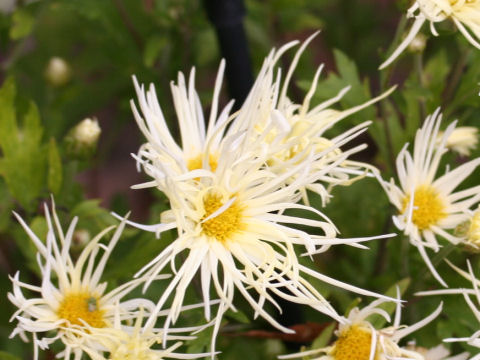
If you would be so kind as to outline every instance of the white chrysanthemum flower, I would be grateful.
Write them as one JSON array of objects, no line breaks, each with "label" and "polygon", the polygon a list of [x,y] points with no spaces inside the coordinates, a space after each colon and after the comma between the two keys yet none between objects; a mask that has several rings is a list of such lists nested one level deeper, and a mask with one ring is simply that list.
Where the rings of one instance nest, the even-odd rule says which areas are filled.
[{"label": "white chrysanthemum flower", "polygon": [[[273,124],[270,131],[265,137],[264,141],[268,147],[272,141],[281,141],[287,145],[279,152],[274,154],[268,161],[271,171],[281,174],[287,172],[299,162],[312,155],[310,172],[314,173],[324,168],[330,168],[317,183],[307,184],[303,190],[303,201],[308,202],[306,189],[314,191],[321,195],[325,203],[328,199],[329,191],[334,185],[349,185],[356,180],[365,176],[374,167],[366,163],[350,160],[349,156],[366,148],[366,144],[361,144],[344,152],[339,148],[365,131],[370,122],[365,122],[333,138],[326,137],[326,132],[334,127],[338,122],[388,96],[396,88],[393,87],[383,94],[364,103],[349,109],[341,111],[329,108],[341,99],[349,91],[350,86],[345,87],[333,98],[323,102],[311,108],[311,101],[316,91],[319,79],[323,65],[319,67],[314,77],[310,88],[301,104],[294,103],[288,98],[287,93],[291,79],[303,52],[317,34],[316,32],[306,40],[298,50],[284,79],[280,76],[281,71],[275,76],[275,66],[279,56],[286,50],[299,42],[289,43],[267,58],[264,65],[270,70],[262,73],[257,82],[263,83],[262,88],[270,91],[263,91],[262,96],[272,103],[272,114],[268,116],[262,116],[255,121],[254,126],[258,133],[264,132],[267,127]],[[295,176],[288,180],[294,182]]]},{"label": "white chrysanthemum flower", "polygon": [[472,45],[480,50],[480,0],[415,0],[414,4],[407,10],[407,17],[416,17],[408,34],[402,42],[384,63],[378,69],[383,69],[392,63],[405,49],[413,40],[423,25],[426,21],[430,21],[430,29],[433,35],[438,36],[438,34],[434,27],[434,23],[443,21],[449,18],[453,21],[459,30]]},{"label": "white chrysanthemum flower", "polygon": [[467,162],[450,171],[447,169],[445,174],[437,177],[438,169],[442,155],[447,151],[445,145],[448,138],[454,130],[455,122],[448,126],[439,144],[437,144],[437,136],[441,121],[440,109],[437,109],[432,115],[427,117],[421,129],[417,130],[414,144],[413,157],[407,150],[407,143],[397,157],[396,164],[400,187],[394,184],[393,178],[389,183],[379,179],[391,202],[398,210],[399,214],[392,217],[397,228],[410,238],[410,243],[417,247],[422,257],[434,276],[442,285],[447,286],[431,263],[425,249],[429,248],[437,252],[441,248],[435,236],[441,236],[455,245],[464,241],[463,237],[452,234],[447,230],[454,229],[468,219],[468,209],[480,201],[480,186],[454,192],[461,182],[471,174],[480,163],[480,158]]},{"label": "white chrysanthemum flower", "polygon": [[391,321],[388,313],[384,310],[377,307],[386,300],[379,299],[362,309],[356,308],[351,310],[345,322],[339,324],[339,328],[335,333],[338,339],[331,345],[327,347],[302,352],[294,354],[280,356],[279,359],[288,359],[320,355],[313,360],[388,360],[394,358],[424,360],[424,357],[417,352],[399,346],[398,344],[401,339],[417,330],[430,322],[439,315],[442,309],[442,303],[434,312],[424,319],[410,326],[401,325],[401,306],[398,301],[394,322],[392,326],[380,329],[375,329],[372,324],[368,321],[368,317],[374,314],[382,316],[389,322]]},{"label": "white chrysanthemum flower", "polygon": [[[299,264],[294,247],[301,244],[310,253],[324,251],[334,244],[349,244],[360,246],[358,242],[373,238],[337,239],[335,228],[323,214],[308,206],[297,204],[299,197],[299,189],[308,179],[308,164],[301,163],[289,173],[280,176],[263,168],[267,155],[262,155],[255,146],[250,154],[241,151],[241,145],[233,142],[232,147],[223,147],[216,172],[196,182],[187,182],[180,184],[165,177],[165,194],[170,201],[172,209],[162,214],[162,224],[150,226],[132,225],[157,233],[177,227],[178,237],[136,275],[146,279],[146,286],[170,263],[175,274],[173,279],[158,301],[157,310],[161,309],[169,297],[173,296],[172,310],[167,317],[165,328],[178,317],[186,292],[195,274],[200,273],[201,284],[206,318],[210,319],[210,293],[212,285],[220,301],[215,322],[214,337],[218,330],[223,313],[229,308],[235,310],[233,303],[235,289],[241,293],[257,314],[282,331],[292,332],[280,324],[263,308],[265,301],[270,302],[280,309],[272,295],[297,303],[308,305],[332,317],[340,319],[334,309],[314,287],[304,278],[306,274],[338,287],[370,296],[381,296],[335,280]],[[302,209],[319,218],[309,219],[283,214],[286,209]],[[301,225],[315,227],[318,235],[313,235],[292,226]],[[295,172],[301,174],[296,181],[285,186],[285,180]],[[185,254],[179,269],[174,268],[175,258],[181,253]]]},{"label": "white chrysanthemum flower", "polygon": [[[135,299],[119,303],[122,298],[141,282],[136,280],[126,283],[106,293],[107,284],[100,282],[105,265],[124,228],[124,221],[118,226],[107,246],[100,243],[101,238],[115,227],[110,227],[102,231],[85,246],[75,263],[69,253],[76,224],[77,218],[73,219],[65,234],[62,229],[54,207],[51,213],[45,204],[45,214],[48,227],[46,243],[40,239],[15,212],[17,218],[38,250],[37,258],[41,273],[42,282],[41,286],[30,285],[19,280],[19,271],[11,279],[13,286],[13,293],[8,293],[8,298],[18,309],[12,317],[19,322],[10,337],[18,334],[27,342],[27,333],[32,333],[34,346],[34,359],[38,359],[38,348],[44,349],[57,340],[63,342],[65,349],[61,356],[68,360],[72,354],[79,360],[84,349],[95,348],[99,345],[84,335],[90,333],[85,327],[100,328],[111,326],[114,313],[119,311],[126,319],[130,318],[129,311],[140,306],[151,309],[153,304],[149,301],[141,299]],[[22,289],[37,293],[37,297],[25,298]],[[103,250],[103,254],[99,259],[97,255]]]},{"label": "white chrysanthemum flower", "polygon": [[[447,289],[427,291],[418,292],[416,295],[421,296],[438,295],[459,294],[463,295],[466,302],[472,311],[480,325],[480,281],[474,274],[470,263],[467,259],[468,272],[464,271],[447,261],[450,266],[463,277],[472,282],[473,289],[467,289],[463,288],[457,289]],[[442,340],[445,342],[466,342],[467,344],[480,349],[480,331],[475,331],[470,337],[460,338],[449,338]],[[477,354],[468,360],[480,360],[480,353]],[[472,301],[471,296],[472,294],[475,300],[476,301]]]},{"label": "white chrysanthemum flower", "polygon": [[[460,155],[465,156],[469,156],[472,150],[476,149],[478,142],[478,129],[475,127],[461,127],[455,128],[447,139],[445,146]],[[439,130],[439,134],[437,136],[437,143],[439,144],[443,136],[443,132]]]},{"label": "white chrysanthemum flower", "polygon": [[[136,319],[133,326],[127,326],[122,323],[122,318],[120,312],[116,311],[112,327],[106,328],[95,328],[89,327],[89,337],[101,343],[102,350],[87,349],[86,351],[92,360],[149,360],[176,359],[194,359],[211,355],[211,353],[185,354],[175,352],[182,344],[182,340],[191,340],[196,338],[193,336],[177,335],[176,333],[189,332],[201,330],[205,327],[195,327],[170,329],[170,335],[166,336],[161,329],[156,329],[151,326],[142,325],[145,318],[143,309],[137,311]],[[163,349],[159,344],[165,341],[177,341],[172,345]],[[104,353],[108,353],[107,357]]]}]

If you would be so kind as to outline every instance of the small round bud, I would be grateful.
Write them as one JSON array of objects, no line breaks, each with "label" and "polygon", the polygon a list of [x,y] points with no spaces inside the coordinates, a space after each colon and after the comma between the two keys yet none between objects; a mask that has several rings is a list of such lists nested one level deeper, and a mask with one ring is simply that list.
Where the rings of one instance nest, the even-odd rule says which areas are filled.
[{"label": "small round bud", "polygon": [[89,231],[85,229],[79,229],[74,231],[73,236],[73,246],[80,248],[82,248],[90,241],[91,237]]},{"label": "small round bud", "polygon": [[96,118],[90,119],[91,118],[86,118],[74,127],[70,131],[66,138],[67,148],[70,154],[74,155],[75,157],[84,158],[90,156],[96,149],[97,144],[99,137],[101,133],[101,129]]},{"label": "small round bud", "polygon": [[63,59],[59,57],[52,57],[49,62],[46,68],[45,72],[45,76],[48,82],[55,87],[59,87],[65,85],[70,80],[71,76],[71,70],[69,64]]},{"label": "small round bud", "polygon": [[419,52],[423,52],[426,46],[427,37],[423,34],[422,33],[418,33],[413,39],[409,45],[408,46],[408,50],[411,52],[415,53]]}]

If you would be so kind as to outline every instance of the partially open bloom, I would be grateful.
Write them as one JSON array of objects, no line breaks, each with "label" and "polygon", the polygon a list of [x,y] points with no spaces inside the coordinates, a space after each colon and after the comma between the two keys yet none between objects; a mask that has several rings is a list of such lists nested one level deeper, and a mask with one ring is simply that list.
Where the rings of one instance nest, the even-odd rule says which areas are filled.
[{"label": "partially open bloom", "polygon": [[[469,156],[471,151],[477,147],[478,141],[478,129],[475,127],[461,127],[455,128],[447,139],[445,146],[460,155],[465,156]],[[444,133],[440,131],[437,137],[437,143],[440,143]]]},{"label": "partially open bloom", "polygon": [[471,174],[480,163],[480,159],[476,159],[463,164],[437,178],[437,173],[441,158],[446,151],[446,143],[448,138],[454,130],[455,123],[450,124],[445,131],[441,141],[437,145],[437,136],[441,121],[439,108],[432,115],[427,117],[423,126],[416,132],[413,155],[407,152],[407,143],[399,154],[396,161],[398,178],[400,183],[400,187],[393,182],[380,181],[391,202],[398,209],[398,214],[392,217],[397,228],[403,231],[409,238],[412,245],[416,246],[431,272],[442,285],[447,286],[431,263],[425,249],[430,248],[436,252],[441,248],[436,237],[440,236],[454,244],[461,243],[465,239],[448,231],[467,221],[469,217],[468,212],[469,208],[480,201],[480,185],[470,188],[454,192],[461,182]]},{"label": "partially open bloom", "polygon": [[434,26],[434,23],[443,21],[447,19],[451,19],[460,31],[471,44],[480,50],[480,0],[415,0],[414,4],[407,10],[407,17],[414,17],[415,20],[408,34],[402,42],[384,63],[381,64],[380,69],[384,68],[391,64],[405,49],[414,39],[424,23],[430,21],[430,29],[433,35],[437,36],[438,34]]},{"label": "partially open bloom", "polygon": [[312,358],[315,360],[385,360],[395,358],[424,360],[424,357],[416,351],[402,347],[398,344],[402,338],[412,333],[430,322],[439,315],[442,309],[442,304],[439,305],[435,311],[424,319],[410,326],[401,325],[401,304],[397,303],[396,315],[392,326],[387,327],[380,329],[375,329],[368,319],[369,315],[376,314],[382,316],[389,322],[391,321],[388,313],[378,306],[386,300],[379,299],[362,309],[356,308],[352,309],[346,319],[339,324],[339,328],[335,332],[337,339],[333,344],[327,347],[306,351],[294,354],[280,356],[281,359],[301,358],[305,356],[320,356]]},{"label": "partially open bloom", "polygon": [[[77,218],[73,219],[65,234],[62,229],[54,207],[52,214],[45,204],[45,214],[48,227],[48,231],[45,244],[16,213],[15,215],[38,250],[38,262],[41,272],[42,283],[40,287],[21,282],[18,271],[11,279],[13,286],[13,293],[8,293],[8,298],[18,309],[11,318],[19,321],[11,336],[18,334],[26,341],[28,332],[32,334],[34,347],[34,358],[38,359],[38,348],[44,349],[57,340],[62,341],[66,348],[61,356],[68,360],[72,354],[79,360],[85,349],[96,349],[99,345],[96,339],[87,336],[90,332],[87,327],[94,328],[112,327],[114,313],[119,312],[122,319],[128,319],[132,316],[130,312],[139,306],[151,309],[152,302],[142,299],[137,299],[121,302],[119,301],[140,283],[137,279],[106,292],[107,283],[100,281],[105,265],[124,228],[125,222],[120,223],[107,246],[100,243],[101,238],[115,227],[107,228],[91,240],[74,263],[69,253],[76,224]],[[36,297],[25,298],[22,289],[37,293]],[[104,251],[103,255],[97,256],[100,251]]]}]

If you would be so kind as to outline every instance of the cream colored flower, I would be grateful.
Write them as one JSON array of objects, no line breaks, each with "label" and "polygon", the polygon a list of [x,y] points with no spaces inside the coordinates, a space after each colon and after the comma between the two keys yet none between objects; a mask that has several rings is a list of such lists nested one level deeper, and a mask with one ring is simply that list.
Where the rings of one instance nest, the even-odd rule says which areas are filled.
[{"label": "cream colored flower", "polygon": [[[88,336],[89,331],[86,327],[97,328],[111,327],[115,312],[119,312],[122,319],[131,319],[130,311],[140,306],[151,309],[153,304],[149,300],[137,299],[120,302],[123,297],[139,284],[139,280],[132,281],[106,292],[107,283],[100,281],[105,265],[124,228],[125,222],[120,223],[107,246],[100,243],[101,238],[115,227],[108,227],[91,240],[74,263],[69,253],[76,224],[77,218],[73,219],[65,234],[62,229],[54,207],[51,212],[45,204],[45,214],[48,227],[46,242],[41,240],[15,212],[15,215],[38,250],[38,262],[40,267],[42,282],[41,287],[21,282],[18,271],[11,279],[13,286],[13,292],[8,294],[9,300],[18,308],[11,320],[15,319],[19,322],[10,337],[19,334],[26,342],[28,333],[32,333],[34,349],[34,360],[38,359],[38,350],[48,348],[50,344],[58,340],[64,344],[65,350],[59,355],[69,360],[72,355],[79,360],[85,350],[98,348],[98,342]],[[23,293],[23,288],[37,295],[31,298],[26,298]],[[99,258],[98,255],[100,251],[105,251]]]},{"label": "cream colored flower", "polygon": [[[153,187],[164,189],[163,179],[166,175],[174,178],[187,176],[196,179],[207,171],[215,172],[223,140],[227,137],[245,135],[252,145],[260,140],[263,147],[260,151],[269,151],[271,155],[265,164],[273,173],[282,174],[289,171],[308,157],[312,179],[320,170],[324,175],[301,188],[303,200],[308,203],[307,188],[320,194],[324,202],[328,201],[330,188],[336,185],[347,185],[373,171],[372,165],[348,159],[351,155],[364,149],[367,145],[361,144],[345,151],[340,149],[366,130],[369,122],[357,126],[335,137],[329,138],[324,134],[341,120],[389,95],[394,87],[380,96],[347,110],[340,111],[329,108],[343,97],[350,87],[343,88],[337,96],[310,108],[310,103],[315,92],[322,65],[316,73],[311,87],[302,104],[293,104],[287,96],[287,90],[300,56],[316,33],[304,42],[296,54],[284,80],[276,75],[278,59],[299,41],[293,41],[270,53],[266,58],[252,89],[240,110],[229,116],[232,101],[218,114],[218,101],[225,65],[222,61],[217,77],[207,129],[201,106],[194,88],[195,70],[191,72],[188,85],[180,72],[177,84],[172,83],[171,88],[180,130],[181,146],[177,144],[170,133],[157,99],[153,84],[147,91],[134,80],[140,111],[132,100],[131,104],[135,118],[147,141],[140,149],[136,157],[139,167],[156,180],[137,185],[132,188]],[[297,174],[293,175],[285,181],[294,181]],[[276,152],[267,149],[278,148]]]},{"label": "cream colored flower", "polygon": [[[308,203],[307,190],[311,190],[321,195],[324,203],[328,201],[331,188],[337,185],[342,185],[346,186],[363,177],[375,169],[371,164],[350,160],[350,156],[366,148],[366,144],[361,144],[344,151],[341,148],[347,145],[353,139],[366,131],[370,122],[365,122],[346,131],[335,137],[329,137],[325,134],[339,122],[349,116],[377,102],[389,95],[395,88],[394,86],[383,94],[364,103],[349,109],[340,111],[330,108],[336,103],[350,90],[350,86],[345,87],[334,97],[312,107],[312,99],[317,89],[319,79],[323,65],[319,67],[315,74],[310,88],[301,104],[293,103],[287,95],[291,79],[303,52],[317,34],[316,32],[302,44],[296,54],[284,78],[282,78],[280,69],[275,69],[278,58],[287,50],[299,42],[291,42],[270,55],[265,61],[264,66],[267,70],[260,74],[256,82],[262,84],[262,103],[271,102],[271,113],[263,113],[259,116],[255,116],[254,129],[259,133],[263,133],[265,146],[269,146],[274,142],[280,142],[284,145],[280,151],[272,155],[268,161],[269,169],[274,172],[280,174],[290,171],[292,167],[309,157],[311,162],[310,173],[315,173],[324,169],[328,169],[318,181],[307,184],[302,190],[304,203]],[[286,181],[295,181],[295,174]],[[279,75],[274,76],[277,70]]]},{"label": "cream colored flower", "polygon": [[[445,146],[460,155],[465,156],[469,156],[471,151],[472,150],[476,149],[478,142],[478,129],[475,127],[457,127],[453,131],[447,139]],[[443,132],[439,131],[437,138],[437,143],[439,144],[443,136]]]},{"label": "cream colored flower", "polygon": [[415,0],[413,5],[407,10],[407,17],[415,17],[415,20],[407,36],[385,62],[379,67],[382,69],[390,65],[413,40],[423,25],[426,21],[430,21],[430,29],[433,35],[437,36],[438,34],[434,27],[434,23],[443,21],[449,18],[453,21],[459,30],[472,45],[480,50],[480,0]]},{"label": "cream colored flower", "polygon": [[390,317],[386,311],[377,307],[386,300],[379,299],[362,309],[356,308],[352,309],[346,319],[339,324],[339,328],[335,332],[337,339],[331,346],[293,354],[280,356],[279,359],[285,359],[298,358],[308,356],[315,356],[312,360],[388,360],[394,358],[424,360],[424,357],[418,352],[403,348],[398,345],[399,341],[404,337],[412,333],[430,322],[439,315],[442,309],[442,303],[434,312],[424,319],[410,326],[400,325],[401,313],[401,304],[397,303],[396,313],[393,325],[382,329],[375,329],[372,324],[367,320],[369,316],[375,314],[380,315],[390,322]]},{"label": "cream colored flower", "polygon": [[[326,250],[333,244],[348,244],[360,246],[359,242],[373,238],[337,239],[335,228],[323,214],[309,206],[297,204],[300,195],[298,189],[304,185],[303,181],[309,181],[308,163],[301,163],[290,172],[280,176],[265,169],[263,165],[268,157],[250,146],[251,153],[242,152],[242,144],[232,141],[230,147],[224,147],[220,155],[216,172],[195,182],[178,182],[164,177],[167,186],[163,190],[170,202],[171,210],[162,213],[162,224],[147,226],[131,223],[136,227],[157,233],[176,228],[179,236],[135,276],[147,280],[146,287],[167,266],[172,266],[174,277],[158,301],[157,310],[162,309],[168,299],[173,296],[172,309],[166,319],[165,330],[178,318],[187,290],[196,274],[200,276],[206,319],[211,319],[210,293],[212,286],[220,301],[215,319],[214,338],[218,331],[223,313],[228,309],[235,311],[234,292],[241,294],[255,311],[255,316],[261,316],[271,324],[284,332],[293,332],[279,323],[264,309],[266,301],[281,309],[272,295],[294,302],[310,306],[334,318],[340,319],[335,310],[327,301],[304,277],[308,275],[335,286],[369,296],[381,296],[365,290],[343,283],[299,264],[295,250],[295,246],[302,246],[310,254]],[[283,214],[286,209],[300,209],[311,214],[312,219]],[[316,228],[315,236],[294,226],[300,225]],[[284,181],[295,172],[302,176],[286,186]],[[182,264],[175,268],[175,259],[182,253]]]},{"label": "cream colored flower", "polygon": [[437,144],[437,136],[441,121],[440,112],[438,108],[432,115],[427,117],[423,126],[416,133],[413,152],[413,156],[408,152],[406,144],[399,154],[396,161],[397,171],[400,187],[393,182],[380,181],[392,204],[397,208],[398,212],[393,218],[396,227],[409,237],[411,244],[417,247],[425,262],[434,276],[442,285],[447,286],[431,263],[425,249],[429,248],[436,252],[441,248],[436,237],[441,236],[454,245],[465,241],[463,237],[448,232],[469,219],[468,209],[480,201],[480,185],[454,192],[461,182],[471,174],[480,163],[480,159],[476,159],[463,164],[452,170],[447,170],[442,176],[437,176],[440,161],[446,150],[445,144],[455,127],[455,122],[448,126],[439,144]]}]

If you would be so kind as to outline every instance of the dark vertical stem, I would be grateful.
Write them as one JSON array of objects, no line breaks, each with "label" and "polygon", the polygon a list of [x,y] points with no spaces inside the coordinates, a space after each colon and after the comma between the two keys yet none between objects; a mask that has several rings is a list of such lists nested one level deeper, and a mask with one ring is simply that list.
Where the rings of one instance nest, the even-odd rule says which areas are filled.
[{"label": "dark vertical stem", "polygon": [[241,106],[248,94],[253,83],[253,77],[248,44],[243,23],[243,18],[245,14],[245,8],[242,0],[203,0],[204,5],[209,19],[215,28],[222,56],[226,61],[226,76],[230,96],[236,100],[235,106],[235,110]]}]

